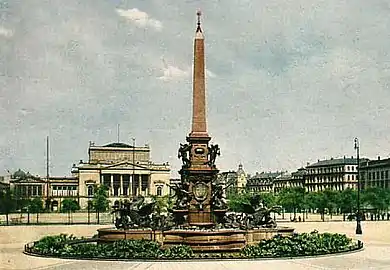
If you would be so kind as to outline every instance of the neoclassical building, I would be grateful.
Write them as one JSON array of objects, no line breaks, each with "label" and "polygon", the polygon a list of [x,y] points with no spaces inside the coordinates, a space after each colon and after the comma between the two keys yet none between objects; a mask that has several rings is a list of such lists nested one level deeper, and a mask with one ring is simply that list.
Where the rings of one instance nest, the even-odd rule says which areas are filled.
[{"label": "neoclassical building", "polygon": [[163,196],[169,194],[169,188],[168,186],[170,178],[170,167],[168,163],[157,164],[150,161],[150,147],[147,145],[141,147],[137,146],[133,146],[123,143],[112,143],[104,146],[100,146],[90,143],[89,150],[89,160],[85,162],[81,160],[78,165],[74,164],[72,168],[72,175],[78,179],[78,194],[81,208],[87,207],[88,200],[93,199],[94,189],[94,185],[104,185],[108,187],[110,201],[113,202],[130,198],[134,196],[141,195],[145,196],[152,195]]},{"label": "neoclassical building", "polygon": [[[343,190],[348,188],[357,189],[357,159],[353,157],[350,158],[344,157],[342,158],[331,159],[325,160],[319,160],[317,162],[306,167],[305,182],[306,191],[310,192],[315,191],[321,191],[326,189],[337,190]],[[368,159],[361,159],[360,162],[363,163]]]},{"label": "neoclassical building", "polygon": [[390,167],[390,158],[382,159],[378,156],[377,160],[369,160],[371,161],[366,160],[360,163],[360,171],[359,169],[360,177],[360,184],[363,189],[373,187],[377,187],[389,189],[390,187],[390,173],[389,175]]}]

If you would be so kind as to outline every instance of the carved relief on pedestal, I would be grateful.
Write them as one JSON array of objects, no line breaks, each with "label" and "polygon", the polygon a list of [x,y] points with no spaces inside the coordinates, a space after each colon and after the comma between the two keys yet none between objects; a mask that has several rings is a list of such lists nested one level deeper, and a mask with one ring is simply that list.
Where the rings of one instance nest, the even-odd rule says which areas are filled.
[{"label": "carved relief on pedestal", "polygon": [[192,147],[191,155],[193,164],[199,165],[203,165],[207,160],[208,152],[208,148],[207,144],[193,144]]}]

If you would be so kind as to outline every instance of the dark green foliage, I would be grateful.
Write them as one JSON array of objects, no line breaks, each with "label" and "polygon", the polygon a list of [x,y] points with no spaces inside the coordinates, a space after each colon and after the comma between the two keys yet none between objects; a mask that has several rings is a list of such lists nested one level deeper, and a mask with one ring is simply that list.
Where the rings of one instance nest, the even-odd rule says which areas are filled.
[{"label": "dark green foliage", "polygon": [[229,211],[238,212],[243,212],[245,211],[245,207],[246,205],[250,205],[250,199],[252,196],[252,194],[248,193],[243,193],[239,194],[233,194],[233,195],[228,197],[228,205]]},{"label": "dark green foliage", "polygon": [[278,257],[284,257],[307,256],[326,254],[339,252],[349,250],[352,245],[352,239],[348,238],[346,235],[326,233],[320,234],[314,230],[312,233],[295,234],[291,236],[284,237],[279,235],[271,239],[262,241],[255,245],[245,247],[241,252],[241,256],[247,258]]},{"label": "dark green foliage", "polygon": [[7,226],[9,223],[9,214],[13,212],[16,208],[16,200],[14,194],[10,189],[11,188],[8,188],[4,190],[0,190],[0,213],[6,215],[6,220]]},{"label": "dark green foliage", "polygon": [[390,204],[390,194],[388,190],[383,188],[377,187],[370,187],[362,191],[362,203],[376,210],[374,211],[377,212],[385,212]]},{"label": "dark green foliage", "polygon": [[61,235],[50,236],[46,236],[41,239],[34,244],[33,251],[39,254],[48,255],[60,255],[64,246],[67,242],[71,240],[75,240],[77,238],[72,235],[69,236],[65,234],[59,234]]},{"label": "dark green foliage", "polygon": [[29,211],[32,213],[36,213],[36,221],[38,224],[39,214],[39,213],[43,212],[44,208],[43,207],[43,202],[41,198],[37,197],[35,197],[35,198],[28,202],[29,203],[28,208],[29,206]]},{"label": "dark green foliage", "polygon": [[53,256],[88,258],[107,258],[130,259],[181,259],[193,257],[193,252],[190,247],[181,245],[177,246],[173,246],[167,249],[163,250],[161,246],[158,242],[147,240],[122,240],[109,244],[82,243],[74,243],[77,239],[73,236],[61,235],[55,236],[47,236],[36,242],[32,251],[39,254]]},{"label": "dark green foliage", "polygon": [[43,202],[41,198],[37,197],[29,201],[29,211],[32,213],[40,213],[42,212],[44,208],[43,207]]},{"label": "dark green foliage", "polygon": [[80,207],[77,201],[73,199],[67,198],[63,200],[62,203],[61,211],[64,212],[75,212],[75,211],[80,209]]},{"label": "dark green foliage", "polygon": [[280,191],[278,198],[278,202],[282,207],[288,211],[292,211],[294,214],[294,219],[296,219],[296,212],[299,210],[303,209],[305,205],[305,189],[301,187],[293,187],[291,188],[287,188]]},{"label": "dark green foliage", "polygon": [[189,246],[180,245],[170,247],[164,250],[159,243],[148,240],[123,240],[108,244],[84,243],[72,235],[68,236],[63,234],[55,236],[47,236],[36,242],[32,251],[36,253],[44,255],[74,258],[98,258],[121,259],[178,259],[201,258],[255,258],[309,256],[335,253],[349,250],[353,247],[353,243],[351,239],[344,235],[327,233],[320,234],[316,231],[309,233],[296,234],[284,237],[279,235],[269,240],[264,240],[257,244],[245,247],[240,253],[231,254],[215,253],[208,253],[194,254],[192,250]]},{"label": "dark green foliage", "polygon": [[107,210],[109,205],[108,194],[108,187],[107,187],[104,185],[94,186],[94,193],[92,201],[92,205],[95,210],[99,212],[103,212]]},{"label": "dark green foliage", "polygon": [[100,213],[105,211],[107,210],[109,206],[108,193],[108,187],[104,185],[98,185],[100,186],[95,185],[94,188],[94,193],[92,201],[92,205],[93,209],[97,212],[97,222],[99,225],[100,221]]},{"label": "dark green foliage", "polygon": [[194,255],[193,251],[189,246],[181,245],[176,245],[178,246],[173,246],[165,250],[163,256],[164,258],[181,259],[192,258]]}]

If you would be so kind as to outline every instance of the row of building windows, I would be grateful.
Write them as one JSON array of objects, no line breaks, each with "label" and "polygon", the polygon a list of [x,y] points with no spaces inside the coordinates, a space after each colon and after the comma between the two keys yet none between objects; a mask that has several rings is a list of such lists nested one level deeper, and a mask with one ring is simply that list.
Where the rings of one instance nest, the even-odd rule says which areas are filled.
[{"label": "row of building windows", "polygon": [[[323,168],[313,169],[309,169],[306,171],[310,174],[314,174],[329,173],[341,172],[345,172],[345,167],[331,167],[329,168]],[[356,166],[347,166],[346,169],[347,172],[351,171],[355,171],[356,170]]]},{"label": "row of building windows", "polygon": [[42,190],[43,192],[43,188],[42,185],[17,185],[16,187],[16,191],[17,195],[24,197],[37,196],[41,196],[43,195]]},{"label": "row of building windows", "polygon": [[[367,180],[379,180],[388,179],[389,177],[389,171],[387,170],[385,171],[367,172]],[[362,180],[365,180],[365,172],[361,173]]]},{"label": "row of building windows", "polygon": [[77,190],[77,186],[75,185],[53,185],[52,188],[53,190],[57,190],[61,191],[62,190]]}]

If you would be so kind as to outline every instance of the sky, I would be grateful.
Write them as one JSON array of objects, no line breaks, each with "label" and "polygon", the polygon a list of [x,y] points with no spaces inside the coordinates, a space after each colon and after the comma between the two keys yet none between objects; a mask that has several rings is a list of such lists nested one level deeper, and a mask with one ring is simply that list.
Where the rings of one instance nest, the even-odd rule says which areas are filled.
[{"label": "sky", "polygon": [[193,40],[196,27],[196,10],[202,10],[202,25],[205,36],[207,76],[207,112],[208,130],[213,142],[221,147],[221,155],[215,163],[221,171],[236,170],[240,162],[247,173],[282,170],[292,171],[321,159],[355,155],[353,140],[357,136],[360,141],[360,155],[369,158],[390,157],[390,109],[390,54],[390,3],[386,0],[276,0],[260,1],[238,0],[203,1],[151,0],[128,1],[112,0],[28,0],[0,0],[0,176],[20,168],[38,175],[45,175],[46,135],[50,137],[50,174],[58,176],[70,175],[70,167],[81,159],[88,160],[89,141],[102,145],[117,141],[117,125],[120,124],[120,141],[131,144],[134,136],[137,145],[150,144],[152,161],[159,163],[170,162],[173,177],[180,168],[177,152],[179,144],[184,142],[191,129]]}]

